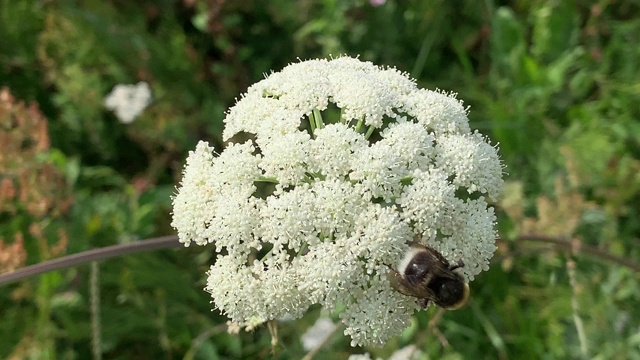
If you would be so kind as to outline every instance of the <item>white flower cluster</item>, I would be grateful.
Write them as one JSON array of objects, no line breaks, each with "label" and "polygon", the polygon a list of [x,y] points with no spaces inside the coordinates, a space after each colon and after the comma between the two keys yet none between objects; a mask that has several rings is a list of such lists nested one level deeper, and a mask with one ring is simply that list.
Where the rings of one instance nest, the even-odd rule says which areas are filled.
[{"label": "white flower cluster", "polygon": [[311,304],[318,304],[339,314],[354,345],[369,344],[379,345],[405,328],[417,306],[415,300],[391,289],[388,279],[389,266],[398,263],[412,239],[419,238],[453,262],[464,261],[463,274],[468,281],[487,267],[495,249],[494,213],[484,196],[495,199],[502,191],[502,166],[496,150],[483,136],[469,129],[467,113],[461,102],[448,94],[420,89],[407,75],[392,68],[383,68],[347,56],[329,60],[314,60],[295,63],[253,85],[227,113],[223,138],[247,138],[243,144],[231,144],[219,155],[204,141],[189,154],[180,187],[173,201],[173,225],[184,245],[213,243],[219,255],[210,270],[206,288],[217,307],[233,321],[245,325],[286,316],[300,317]]},{"label": "white flower cluster", "polygon": [[122,123],[129,124],[151,103],[151,91],[149,85],[145,82],[140,82],[136,85],[129,85],[119,84],[114,87],[104,100],[104,104],[106,108],[115,112],[116,116]]}]

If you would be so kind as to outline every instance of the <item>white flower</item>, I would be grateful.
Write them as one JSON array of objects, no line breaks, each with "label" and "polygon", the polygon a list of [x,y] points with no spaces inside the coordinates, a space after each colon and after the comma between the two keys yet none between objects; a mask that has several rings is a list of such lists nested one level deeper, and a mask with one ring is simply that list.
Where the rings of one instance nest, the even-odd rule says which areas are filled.
[{"label": "white flower", "polygon": [[379,197],[390,203],[403,192],[403,186],[402,179],[411,176],[413,170],[422,169],[427,169],[433,161],[434,148],[432,144],[434,139],[422,125],[412,122],[407,122],[403,116],[395,123],[390,124],[381,134],[381,140],[365,148],[361,152],[354,154],[350,165],[353,170],[349,175],[351,180],[360,182],[366,190],[370,192],[372,197]]},{"label": "white flower", "polygon": [[306,177],[307,168],[305,162],[308,157],[308,150],[306,147],[309,141],[309,134],[301,131],[295,131],[285,134],[281,134],[266,138],[258,138],[257,143],[261,150],[263,157],[260,166],[263,171],[264,176],[277,178],[280,184],[284,186],[289,185],[297,185],[303,182]]},{"label": "white flower", "polygon": [[460,202],[452,217],[456,231],[451,231],[451,236],[427,242],[428,245],[437,250],[448,259],[461,259],[465,264],[461,271],[467,280],[471,281],[478,274],[489,269],[489,261],[496,249],[494,224],[496,219],[492,206],[487,208],[484,198]]},{"label": "white flower", "polygon": [[368,146],[368,142],[363,135],[355,132],[347,125],[340,123],[336,123],[317,130],[315,134],[316,138],[310,142],[308,151],[309,157],[305,160],[308,167],[308,171],[312,173],[321,173],[328,177],[345,177],[352,171],[351,160],[357,154],[365,150]]},{"label": "white flower", "polygon": [[454,134],[442,136],[437,143],[436,150],[437,154],[436,159],[437,165],[446,171],[448,175],[453,176],[453,184],[459,187],[465,187],[469,193],[478,191],[496,200],[503,188],[502,169],[496,147],[491,146],[480,133],[476,132],[472,134]]},{"label": "white flower", "polygon": [[140,82],[135,85],[129,85],[117,84],[104,100],[105,107],[110,110],[115,111],[116,116],[122,123],[129,124],[151,103],[151,91],[149,85],[145,82]]},{"label": "white flower", "polygon": [[451,224],[453,217],[452,211],[461,200],[455,196],[456,187],[447,179],[447,175],[440,168],[432,168],[425,171],[418,169],[413,172],[413,178],[412,183],[406,186],[403,192],[397,200],[397,204],[402,208],[401,216],[407,221],[411,222],[414,226],[415,231],[421,235],[424,241],[430,241],[435,239],[438,231],[448,235],[454,230]]},{"label": "white flower", "polygon": [[418,239],[442,253],[450,262],[463,261],[462,274],[469,280],[486,269],[495,249],[495,216],[485,197],[497,198],[502,188],[502,165],[495,149],[481,134],[471,132],[463,103],[446,93],[421,89],[404,73],[347,57],[307,61],[292,64],[250,87],[226,115],[223,137],[226,141],[243,132],[253,136],[242,144],[231,144],[219,155],[204,141],[188,157],[180,186],[173,200],[173,223],[183,244],[213,244],[219,256],[209,271],[206,289],[211,295],[215,306],[239,326],[252,329],[261,322],[286,316],[300,318],[309,306],[317,303],[329,311],[337,311],[354,345],[380,345],[405,329],[418,306],[414,299],[392,290],[387,277],[390,265],[399,262],[411,241]]},{"label": "white flower", "polygon": [[356,346],[363,344],[382,346],[387,339],[400,333],[410,324],[410,319],[416,307],[414,301],[390,288],[385,277],[376,276],[371,279],[370,288],[356,294],[358,300],[339,315],[347,327],[344,333],[352,338],[351,345]]},{"label": "white flower", "polygon": [[247,244],[252,233],[259,224],[258,213],[262,200],[252,196],[256,189],[252,181],[262,173],[258,167],[259,158],[253,155],[254,148],[249,144],[231,145],[218,157],[213,157],[213,149],[205,142],[200,142],[194,151],[190,152],[182,179],[182,190],[173,199],[173,217],[172,226],[178,229],[179,240],[188,246],[192,240],[199,245],[214,242],[217,247],[240,248],[244,251],[249,251]]},{"label": "white flower", "polygon": [[420,89],[408,95],[401,108],[427,129],[433,132],[437,136],[448,134],[466,134],[470,132],[467,115],[467,110],[464,108],[462,103],[455,98],[455,94],[448,94],[438,91],[433,91],[424,89]]}]

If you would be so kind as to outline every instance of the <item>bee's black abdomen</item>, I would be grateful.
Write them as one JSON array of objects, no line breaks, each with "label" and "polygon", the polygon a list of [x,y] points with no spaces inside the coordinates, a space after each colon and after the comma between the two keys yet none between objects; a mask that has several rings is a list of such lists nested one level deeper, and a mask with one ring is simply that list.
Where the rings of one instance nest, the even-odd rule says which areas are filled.
[{"label": "bee's black abdomen", "polygon": [[447,308],[456,305],[465,299],[465,285],[462,279],[454,279],[442,277],[433,279],[433,280],[429,286],[436,296],[436,304],[441,307]]}]

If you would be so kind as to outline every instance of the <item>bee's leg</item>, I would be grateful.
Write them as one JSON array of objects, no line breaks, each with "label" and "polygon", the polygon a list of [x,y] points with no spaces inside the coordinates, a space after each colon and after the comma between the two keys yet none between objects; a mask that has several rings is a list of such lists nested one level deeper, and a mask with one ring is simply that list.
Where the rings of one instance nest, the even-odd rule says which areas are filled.
[{"label": "bee's leg", "polygon": [[410,296],[414,296],[412,292],[408,289],[409,285],[404,277],[395,269],[389,265],[385,264],[391,271],[388,275],[388,279],[389,279],[391,287],[397,291],[404,295]]},{"label": "bee's leg", "polygon": [[395,269],[389,265],[385,264],[391,271],[392,272],[388,274],[388,277],[391,283],[392,287],[399,291],[398,287],[403,285],[406,281],[402,275]]},{"label": "bee's leg", "polygon": [[423,309],[427,309],[429,306],[429,299],[425,298],[421,298],[416,300],[417,304]]},{"label": "bee's leg", "polygon": [[457,263],[454,265],[450,266],[449,270],[453,271],[454,270],[464,267],[464,263],[462,259],[459,259]]},{"label": "bee's leg", "polygon": [[387,264],[383,264],[385,265],[390,269],[395,276],[397,276],[402,277],[400,273],[395,269],[391,266]]}]

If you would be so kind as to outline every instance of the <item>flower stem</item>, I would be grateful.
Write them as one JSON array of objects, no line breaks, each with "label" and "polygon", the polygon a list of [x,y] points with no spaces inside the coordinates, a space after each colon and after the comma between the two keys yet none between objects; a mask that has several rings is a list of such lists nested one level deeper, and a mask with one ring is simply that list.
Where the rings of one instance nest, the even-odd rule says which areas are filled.
[{"label": "flower stem", "polygon": [[276,184],[280,182],[274,177],[270,177],[260,176],[254,181],[257,182],[264,182]]},{"label": "flower stem", "polygon": [[572,290],[572,296],[571,303],[572,307],[574,324],[577,332],[580,346],[580,350],[584,359],[589,358],[589,349],[588,342],[583,322],[580,316],[580,307],[578,301],[579,290],[578,289],[579,286],[577,281],[576,272],[576,263],[570,258],[567,259],[566,266],[568,274],[570,286]]},{"label": "flower stem", "polygon": [[91,331],[92,335],[91,344],[93,356],[93,360],[102,360],[101,332],[100,313],[99,265],[97,261],[91,262],[90,287],[90,300],[91,322]]},{"label": "flower stem", "polygon": [[365,139],[369,139],[369,138],[373,132],[376,128],[373,126],[369,126],[369,127],[365,135]]},{"label": "flower stem", "polygon": [[611,254],[594,246],[587,245],[577,241],[572,241],[564,236],[555,236],[543,234],[534,234],[522,234],[516,237],[516,243],[523,241],[550,243],[555,245],[564,249],[570,250],[573,254],[586,253],[599,258],[616,263],[629,268],[640,274],[640,263],[634,262],[633,260]]},{"label": "flower stem", "polygon": [[308,115],[309,118],[310,132],[313,138],[315,138],[315,134],[316,126],[315,122],[314,113]]},{"label": "flower stem", "polygon": [[182,246],[176,235],[172,235],[124,244],[115,245],[81,252],[76,254],[69,255],[22,268],[18,270],[0,275],[0,286],[15,282],[30,277],[44,273],[65,268],[74,266],[93,261],[106,259],[138,252],[149,251],[166,248],[170,248]]},{"label": "flower stem", "polygon": [[358,121],[355,127],[355,131],[359,133],[362,126],[364,122],[364,119],[363,118],[359,120]]},{"label": "flower stem", "polygon": [[321,112],[319,110],[315,109],[313,111],[313,117],[315,120],[317,130],[318,129],[322,129],[324,126],[324,124]]}]

